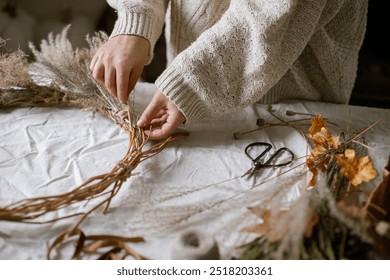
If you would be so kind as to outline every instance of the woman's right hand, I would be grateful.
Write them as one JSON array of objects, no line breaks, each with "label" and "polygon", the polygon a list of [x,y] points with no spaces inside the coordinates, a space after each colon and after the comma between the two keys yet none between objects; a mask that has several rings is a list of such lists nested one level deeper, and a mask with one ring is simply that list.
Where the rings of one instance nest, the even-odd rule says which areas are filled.
[{"label": "woman's right hand", "polygon": [[148,59],[150,46],[148,40],[142,37],[133,35],[119,35],[109,39],[107,42],[100,47],[92,59],[90,65],[90,69],[94,78],[100,83],[104,85],[112,95],[117,97],[122,103],[126,103],[130,92],[132,91],[142,73],[144,66]]}]

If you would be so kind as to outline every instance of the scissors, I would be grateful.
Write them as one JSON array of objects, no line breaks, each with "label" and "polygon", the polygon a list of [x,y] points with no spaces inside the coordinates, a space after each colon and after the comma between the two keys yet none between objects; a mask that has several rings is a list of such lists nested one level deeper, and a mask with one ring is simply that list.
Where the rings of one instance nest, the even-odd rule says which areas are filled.
[{"label": "scissors", "polygon": [[[252,161],[252,167],[243,174],[242,177],[246,176],[251,177],[256,172],[263,168],[280,167],[285,166],[293,162],[294,158],[293,152],[289,149],[285,147],[280,148],[264,162],[262,160],[265,155],[269,152],[272,147],[271,143],[263,142],[255,142],[248,145],[245,149],[245,153],[248,158]],[[258,155],[258,156],[254,158],[250,155],[249,150],[254,147],[265,147],[265,150]],[[284,152],[286,152],[290,157],[288,161],[281,163],[271,163]]]}]

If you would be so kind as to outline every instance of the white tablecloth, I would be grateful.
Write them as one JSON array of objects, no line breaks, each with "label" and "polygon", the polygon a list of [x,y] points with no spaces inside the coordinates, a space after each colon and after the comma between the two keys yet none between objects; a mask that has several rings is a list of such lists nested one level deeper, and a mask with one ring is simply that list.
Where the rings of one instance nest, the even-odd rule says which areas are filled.
[{"label": "white tablecloth", "polygon": [[[277,148],[284,146],[289,147],[298,159],[307,154],[307,145],[305,139],[298,131],[288,127],[275,127],[263,129],[243,136],[236,141],[233,137],[233,132],[250,130],[256,128],[256,119],[261,117],[273,122],[278,122],[267,112],[266,105],[254,104],[246,109],[222,118],[195,124],[186,124],[181,128],[189,131],[191,135],[168,145],[162,152],[139,165],[114,199],[109,212],[105,215],[98,211],[92,214],[81,226],[86,234],[111,234],[127,236],[143,236],[146,242],[141,244],[128,244],[138,252],[151,259],[172,259],[172,249],[183,232],[189,229],[197,229],[214,239],[219,247],[221,258],[230,258],[238,255],[237,246],[253,238],[255,234],[239,232],[242,228],[259,223],[258,218],[247,210],[248,206],[259,203],[271,203],[276,189],[280,189],[277,199],[287,205],[296,199],[308,182],[304,166],[289,170],[304,160],[300,158],[290,166],[278,169],[263,169],[253,180],[240,177],[252,164],[243,152],[247,144],[257,141],[270,142]],[[109,120],[94,112],[65,108],[18,108],[0,110],[0,202],[2,206],[25,198],[65,193],[92,176],[108,172],[127,151],[128,135]],[[291,110],[322,115],[343,128],[363,129],[380,119],[379,124],[365,134],[372,158],[380,176],[370,184],[375,185],[381,178],[383,169],[390,153],[390,110],[311,102],[291,101],[272,106],[276,114],[286,119],[285,110]],[[0,259],[45,259],[48,246],[53,239],[74,223],[74,218],[53,223],[45,224],[22,224],[0,221]],[[154,84],[139,83],[135,91],[137,112],[141,112],[154,92]],[[87,203],[61,210],[52,217],[78,212],[93,205]],[[57,251],[56,258],[69,258]]]}]

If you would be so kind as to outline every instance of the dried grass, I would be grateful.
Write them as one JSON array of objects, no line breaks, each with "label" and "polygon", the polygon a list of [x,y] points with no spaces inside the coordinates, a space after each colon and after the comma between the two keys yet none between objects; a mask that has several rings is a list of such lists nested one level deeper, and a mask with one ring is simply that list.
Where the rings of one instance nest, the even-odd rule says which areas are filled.
[{"label": "dried grass", "polygon": [[[47,40],[43,40],[40,46],[40,50],[31,45],[32,52],[35,58],[34,62],[29,64],[24,54],[20,51],[0,56],[0,70],[2,74],[0,80],[0,108],[11,107],[58,106],[70,106],[93,110],[99,112],[112,120],[126,131],[129,137],[128,149],[124,157],[109,172],[92,177],[67,193],[57,195],[25,199],[4,207],[0,207],[0,220],[12,222],[37,223],[48,223],[72,217],[79,216],[78,220],[69,230],[57,237],[50,247],[48,253],[50,259],[52,250],[74,235],[80,235],[72,258],[79,258],[82,251],[96,253],[97,249],[108,245],[116,245],[105,256],[118,257],[117,253],[119,249],[125,251],[124,257],[131,256],[137,259],[144,258],[131,250],[125,243],[130,242],[140,242],[136,239],[108,236],[93,237],[93,250],[84,243],[88,238],[81,231],[80,224],[93,212],[102,207],[106,213],[112,200],[119,191],[126,180],[131,176],[134,169],[143,161],[155,155],[164,149],[166,145],[184,134],[175,134],[163,141],[150,145],[143,131],[135,125],[137,118],[132,107],[121,104],[102,86],[93,79],[88,68],[91,57],[96,50],[108,37],[101,32],[87,39],[91,47],[84,49],[74,49],[67,38],[69,26],[57,35],[50,34]],[[83,202],[89,202],[93,200],[98,201],[96,205],[90,207],[86,212],[73,214],[50,220],[44,218],[50,213]],[[0,45],[4,45],[4,41],[0,41]]]},{"label": "dried grass", "polygon": [[[33,84],[32,80],[28,72],[28,66],[27,55],[20,50],[10,53],[3,53],[0,51],[0,88],[15,87],[24,87],[29,86]],[[0,38],[0,50],[5,47],[6,41]]]}]

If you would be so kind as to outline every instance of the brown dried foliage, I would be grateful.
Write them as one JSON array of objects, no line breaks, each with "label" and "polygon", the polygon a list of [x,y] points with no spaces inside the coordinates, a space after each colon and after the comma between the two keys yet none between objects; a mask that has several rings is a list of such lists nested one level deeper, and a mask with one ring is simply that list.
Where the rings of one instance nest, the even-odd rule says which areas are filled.
[{"label": "brown dried foliage", "polygon": [[[249,210],[254,214],[263,220],[263,222],[253,227],[244,228],[240,231],[245,232],[250,232],[257,233],[261,235],[266,237],[269,243],[273,243],[281,241],[286,235],[290,230],[290,219],[288,210],[281,210],[277,213],[273,213],[269,210],[258,207],[251,208],[250,206]],[[310,238],[312,234],[313,229],[317,224],[319,220],[319,216],[313,209],[309,208],[309,212],[307,215],[307,222],[304,234],[306,237]]]},{"label": "brown dried foliage", "polygon": [[363,182],[368,182],[377,176],[377,172],[373,167],[371,158],[367,156],[361,157],[356,156],[355,150],[350,148],[346,148],[349,143],[349,139],[344,143],[340,143],[339,136],[335,136],[329,133],[326,122],[320,114],[311,119],[312,124],[309,130],[309,136],[313,143],[314,147],[311,152],[306,161],[306,165],[309,170],[311,175],[309,183],[310,186],[314,186],[317,182],[317,177],[320,172],[325,172],[328,168],[330,161],[335,160],[337,164],[341,169],[341,174],[345,176],[354,186],[358,186]]}]

